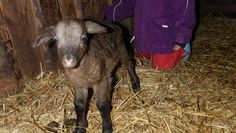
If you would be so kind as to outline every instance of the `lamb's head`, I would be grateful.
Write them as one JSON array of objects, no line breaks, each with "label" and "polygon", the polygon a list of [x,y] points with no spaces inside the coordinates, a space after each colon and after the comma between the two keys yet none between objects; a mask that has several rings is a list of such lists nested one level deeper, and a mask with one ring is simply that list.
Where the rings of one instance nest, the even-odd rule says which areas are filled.
[{"label": "lamb's head", "polygon": [[87,34],[103,33],[106,32],[106,28],[92,21],[85,21],[73,19],[66,19],[68,20],[63,20],[59,22],[56,26],[52,26],[48,28],[47,28],[40,34],[37,37],[32,44],[33,47],[37,47],[42,44],[48,44],[55,43],[57,46],[58,55],[60,58],[62,65],[66,68],[72,68],[76,67],[79,63],[80,61],[86,53],[88,48],[87,39]]}]

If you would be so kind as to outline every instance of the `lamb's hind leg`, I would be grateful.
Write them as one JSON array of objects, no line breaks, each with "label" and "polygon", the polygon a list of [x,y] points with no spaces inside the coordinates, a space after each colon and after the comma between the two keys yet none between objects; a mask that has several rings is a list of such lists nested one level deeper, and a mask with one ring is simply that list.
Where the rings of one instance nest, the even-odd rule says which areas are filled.
[{"label": "lamb's hind leg", "polygon": [[127,52],[123,52],[122,56],[121,54],[121,59],[120,59],[122,64],[124,65],[127,70],[130,77],[131,82],[133,91],[136,93],[136,92],[140,91],[140,83],[139,78],[136,73],[135,68],[134,59],[129,56]]}]

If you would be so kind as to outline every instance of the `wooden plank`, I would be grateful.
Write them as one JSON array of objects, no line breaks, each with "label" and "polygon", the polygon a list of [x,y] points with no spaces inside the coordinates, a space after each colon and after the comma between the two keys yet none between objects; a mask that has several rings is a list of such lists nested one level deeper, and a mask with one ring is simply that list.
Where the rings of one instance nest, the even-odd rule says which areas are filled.
[{"label": "wooden plank", "polygon": [[75,17],[79,18],[83,18],[84,14],[83,13],[82,4],[82,0],[58,0],[59,4],[62,17],[63,18],[73,18]]},{"label": "wooden plank", "polygon": [[77,10],[75,10],[77,18],[84,18],[83,4],[83,0],[72,0],[74,1],[75,9]]},{"label": "wooden plank", "polygon": [[102,5],[101,0],[93,0],[92,3],[93,1],[92,6],[93,4],[93,10],[92,8],[93,12],[94,19],[99,20],[103,19],[102,18],[102,9],[101,5],[102,7],[101,3]]},{"label": "wooden plank", "polygon": [[54,25],[60,20],[61,20],[61,14],[60,12],[58,0],[40,0],[40,3],[42,11],[43,17],[44,17],[43,22],[44,27],[46,27]]},{"label": "wooden plank", "polygon": [[84,17],[87,18],[94,18],[93,9],[92,1],[94,0],[83,0],[83,7]]},{"label": "wooden plank", "polygon": [[[14,60],[14,59],[11,54],[12,52],[10,45],[11,46],[12,46],[7,35],[5,25],[3,20],[4,19],[0,19],[0,98],[6,97],[10,95],[16,94],[18,91],[19,93],[22,88],[20,86],[20,80],[22,77],[21,73],[19,69],[17,69],[18,64]],[[0,17],[2,18],[2,12],[0,7]]]},{"label": "wooden plank", "polygon": [[38,33],[41,28],[42,30],[42,18],[39,0],[24,0],[24,2],[20,0],[1,0],[0,3],[0,7],[2,11],[3,18],[5,22],[8,35],[12,43],[18,64],[23,76],[30,77],[36,76],[40,71],[40,62],[44,63],[43,62],[40,52],[41,50],[31,48],[31,45],[30,45],[32,41]]},{"label": "wooden plank", "polygon": [[98,20],[102,19],[102,17],[103,9],[107,6],[112,3],[112,0],[58,0],[62,17],[63,18],[73,17],[82,18],[89,18],[98,19]]},{"label": "wooden plank", "polygon": [[20,85],[20,78],[15,71],[14,66],[14,62],[11,58],[9,54],[7,53],[6,44],[10,42],[2,42],[0,39],[0,98],[10,96],[8,95],[13,95],[17,93],[18,92],[20,92],[22,88],[18,85]]}]

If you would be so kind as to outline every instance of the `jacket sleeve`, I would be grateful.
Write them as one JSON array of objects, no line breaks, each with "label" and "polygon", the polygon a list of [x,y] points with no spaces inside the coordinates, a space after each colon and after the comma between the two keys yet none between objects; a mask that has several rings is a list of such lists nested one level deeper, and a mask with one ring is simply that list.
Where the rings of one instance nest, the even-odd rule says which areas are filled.
[{"label": "jacket sleeve", "polygon": [[137,0],[117,0],[115,3],[110,6],[106,8],[105,7],[104,15],[105,19],[109,21],[113,21],[118,22],[130,16],[134,15],[135,1]]},{"label": "jacket sleeve", "polygon": [[176,15],[176,22],[174,26],[175,42],[177,44],[181,46],[181,47],[185,47],[185,44],[191,40],[192,38],[193,31],[195,24],[196,19],[195,8],[195,0],[177,0],[175,9]]}]

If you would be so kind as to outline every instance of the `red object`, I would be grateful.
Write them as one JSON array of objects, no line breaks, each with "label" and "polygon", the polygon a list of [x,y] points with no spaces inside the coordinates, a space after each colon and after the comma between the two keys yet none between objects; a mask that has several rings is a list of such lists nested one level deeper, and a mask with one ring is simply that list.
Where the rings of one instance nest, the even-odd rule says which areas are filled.
[{"label": "red object", "polygon": [[178,62],[182,60],[185,55],[184,56],[185,50],[182,48],[178,49],[180,50],[173,52],[175,53],[167,54],[147,54],[139,52],[136,53],[136,55],[137,57],[150,59],[152,63],[152,67],[157,68],[155,69],[166,70],[171,70],[174,66],[178,64]]}]

